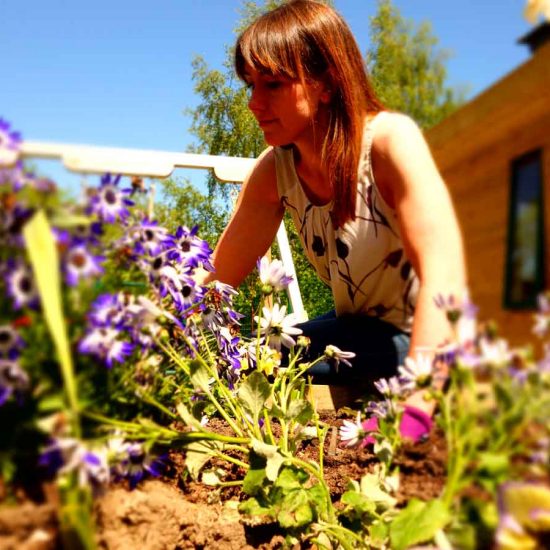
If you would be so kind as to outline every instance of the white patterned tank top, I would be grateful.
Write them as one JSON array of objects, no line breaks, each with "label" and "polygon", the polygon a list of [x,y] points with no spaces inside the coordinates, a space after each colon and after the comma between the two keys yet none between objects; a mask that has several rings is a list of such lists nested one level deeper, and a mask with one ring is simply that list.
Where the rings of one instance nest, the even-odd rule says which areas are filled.
[{"label": "white patterned tank top", "polygon": [[418,278],[405,254],[396,213],[383,199],[374,181],[371,158],[371,147],[377,120],[386,113],[380,113],[366,123],[358,172],[356,219],[348,222],[341,228],[335,229],[330,218],[331,203],[321,206],[314,206],[306,195],[298,178],[291,149],[274,148],[279,198],[291,215],[307,256],[319,276],[332,290],[337,315],[359,313],[374,316],[390,323],[407,333],[411,333],[413,316],[418,290]]}]

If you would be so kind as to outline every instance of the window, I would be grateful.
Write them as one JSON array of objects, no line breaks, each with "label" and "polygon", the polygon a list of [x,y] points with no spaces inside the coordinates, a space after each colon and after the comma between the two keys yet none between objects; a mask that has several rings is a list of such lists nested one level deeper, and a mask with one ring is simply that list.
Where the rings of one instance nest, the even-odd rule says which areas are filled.
[{"label": "window", "polygon": [[542,158],[541,151],[538,150],[527,154],[513,161],[512,166],[508,236],[508,242],[504,301],[507,308],[525,309],[535,307],[537,295],[544,290],[544,243],[543,196],[542,169],[541,164]]}]

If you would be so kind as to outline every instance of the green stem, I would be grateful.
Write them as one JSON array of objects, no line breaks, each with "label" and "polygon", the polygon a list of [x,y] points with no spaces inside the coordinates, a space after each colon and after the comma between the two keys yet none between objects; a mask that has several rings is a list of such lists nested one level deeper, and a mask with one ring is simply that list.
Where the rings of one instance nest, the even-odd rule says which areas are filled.
[{"label": "green stem", "polygon": [[341,545],[344,549],[353,549],[353,546],[349,544],[349,539],[354,539],[361,547],[365,547],[365,542],[359,535],[352,531],[338,524],[329,523],[321,522],[320,520],[319,524],[324,532],[331,535],[338,540]]},{"label": "green stem", "polygon": [[234,480],[236,481],[222,482],[218,484],[218,487],[223,488],[228,487],[241,486],[243,485],[243,481],[241,480]]},{"label": "green stem", "polygon": [[228,462],[236,465],[246,470],[250,468],[249,464],[234,457],[232,457],[221,452],[216,452],[216,457],[217,457]]}]

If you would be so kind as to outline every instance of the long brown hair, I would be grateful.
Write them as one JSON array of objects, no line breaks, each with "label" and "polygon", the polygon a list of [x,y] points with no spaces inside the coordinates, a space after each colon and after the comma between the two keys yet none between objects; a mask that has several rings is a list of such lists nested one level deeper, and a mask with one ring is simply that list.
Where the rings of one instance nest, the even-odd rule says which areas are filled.
[{"label": "long brown hair", "polygon": [[329,126],[322,145],[322,158],[331,179],[334,200],[332,215],[336,227],[342,226],[346,221],[355,219],[356,191],[364,121],[365,117],[380,111],[384,108],[376,96],[368,79],[364,62],[357,44],[347,24],[337,12],[327,5],[315,0],[291,0],[262,15],[243,31],[236,43],[235,56],[235,68],[240,78],[245,80],[245,70],[247,65],[259,72],[302,81],[311,80],[323,81],[331,91],[331,98],[328,106]]}]

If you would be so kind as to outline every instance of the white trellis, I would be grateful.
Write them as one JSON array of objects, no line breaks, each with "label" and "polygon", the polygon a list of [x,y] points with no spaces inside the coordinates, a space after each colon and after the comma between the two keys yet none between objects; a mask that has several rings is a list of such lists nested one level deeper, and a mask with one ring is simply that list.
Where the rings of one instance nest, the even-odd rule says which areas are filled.
[{"label": "white trellis", "polygon": [[[28,158],[44,158],[61,160],[66,169],[77,173],[96,174],[108,173],[163,179],[169,177],[176,168],[189,168],[212,169],[214,174],[221,182],[234,183],[242,183],[256,160],[248,158],[219,156],[198,154],[130,149],[31,141],[24,141],[19,155]],[[293,282],[289,285],[288,293],[293,312],[302,320],[307,320],[307,314],[304,309],[285,227],[282,223],[277,232],[277,239],[283,264],[287,272],[293,276]],[[15,152],[12,162],[16,160]]]}]

